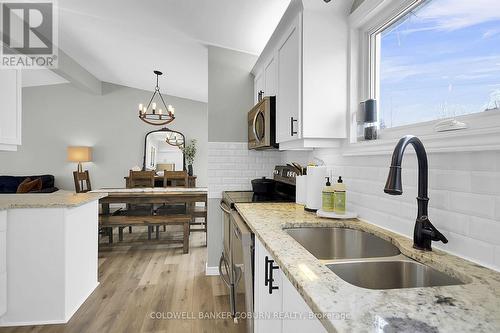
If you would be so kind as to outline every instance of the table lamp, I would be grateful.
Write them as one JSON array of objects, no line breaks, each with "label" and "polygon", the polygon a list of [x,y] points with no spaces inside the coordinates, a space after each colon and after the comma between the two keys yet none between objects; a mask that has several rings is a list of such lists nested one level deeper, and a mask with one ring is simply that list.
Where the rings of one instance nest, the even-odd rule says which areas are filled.
[{"label": "table lamp", "polygon": [[69,146],[67,149],[67,160],[70,162],[76,162],[78,163],[77,172],[81,173],[82,172],[83,172],[82,166],[82,162],[91,162],[92,160],[92,149],[91,147],[79,146]]}]

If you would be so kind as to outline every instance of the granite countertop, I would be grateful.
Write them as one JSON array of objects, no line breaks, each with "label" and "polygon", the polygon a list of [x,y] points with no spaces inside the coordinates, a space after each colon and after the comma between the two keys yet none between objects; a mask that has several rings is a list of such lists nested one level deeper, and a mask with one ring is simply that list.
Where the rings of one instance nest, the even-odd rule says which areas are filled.
[{"label": "granite countertop", "polygon": [[107,193],[83,193],[77,194],[73,192],[61,190],[53,193],[21,194],[0,194],[0,209],[32,208],[55,208],[76,207],[92,201],[94,201],[107,196]]},{"label": "granite countertop", "polygon": [[[238,203],[235,207],[258,238],[272,255],[281,269],[315,313],[324,314],[321,318],[322,323],[329,332],[416,332],[455,332],[459,331],[488,332],[500,332],[500,273],[438,250],[425,252],[413,249],[411,239],[359,220],[334,220],[319,218],[314,214],[305,212],[302,205],[286,203]],[[344,227],[366,231],[389,241],[399,248],[402,254],[462,280],[465,284],[436,287],[375,290],[362,288],[349,284],[335,274],[286,233],[283,228],[310,227]],[[347,313],[347,319],[335,315],[340,313]]]}]

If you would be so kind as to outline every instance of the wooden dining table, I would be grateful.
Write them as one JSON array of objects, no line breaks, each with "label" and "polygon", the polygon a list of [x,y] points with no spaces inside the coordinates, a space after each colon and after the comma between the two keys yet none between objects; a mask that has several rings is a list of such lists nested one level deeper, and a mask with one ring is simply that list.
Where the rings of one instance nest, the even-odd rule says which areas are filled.
[{"label": "wooden dining table", "polygon": [[[203,202],[207,208],[208,188],[158,187],[153,188],[105,188],[91,191],[94,193],[105,193],[108,195],[98,200],[102,207],[100,224],[103,228],[109,225],[110,229],[114,226],[127,225],[132,221],[143,220],[143,225],[168,224],[166,221],[172,220],[175,216],[169,219],[169,216],[151,216],[133,217],[125,215],[114,215],[110,214],[110,204],[129,204],[133,205],[154,204],[179,204],[184,203],[188,205],[192,205]],[[186,230],[184,230],[184,252],[186,252],[188,247],[189,238],[186,234]],[[188,228],[187,234],[189,232],[189,222],[187,222]]]}]

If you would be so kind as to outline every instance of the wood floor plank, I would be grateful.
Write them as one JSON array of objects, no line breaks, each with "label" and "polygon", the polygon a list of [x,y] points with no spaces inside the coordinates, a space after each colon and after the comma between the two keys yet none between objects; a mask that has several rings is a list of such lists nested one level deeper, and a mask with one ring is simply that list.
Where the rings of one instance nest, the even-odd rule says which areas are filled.
[{"label": "wood floor plank", "polygon": [[[99,286],[79,309],[67,324],[0,328],[0,333],[106,333],[139,332],[156,333],[174,332],[179,333],[221,333],[245,332],[242,324],[234,325],[232,318],[220,319],[209,319],[210,314],[229,311],[229,302],[227,289],[218,276],[205,276],[205,269],[207,252],[204,233],[192,233],[190,237],[190,253],[183,254],[182,245],[148,244],[145,229],[135,228],[132,234],[125,232],[122,244],[107,245],[107,238],[102,238],[99,253]],[[167,319],[165,314],[181,316],[186,316],[190,319]],[[126,244],[127,240],[143,241],[143,243]],[[152,313],[159,314],[159,318],[151,318]],[[160,236],[165,236],[163,231]]]}]

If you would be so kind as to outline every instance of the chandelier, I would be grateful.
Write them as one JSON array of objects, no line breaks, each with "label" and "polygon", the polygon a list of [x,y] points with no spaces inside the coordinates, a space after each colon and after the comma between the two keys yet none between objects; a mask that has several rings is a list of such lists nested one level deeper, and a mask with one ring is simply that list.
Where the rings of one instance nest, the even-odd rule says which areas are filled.
[{"label": "chandelier", "polygon": [[183,147],[184,145],[184,135],[183,135],[180,133],[172,131],[170,131],[167,135],[165,140],[167,144],[172,145],[170,146]]},{"label": "chandelier", "polygon": [[[171,105],[167,106],[160,91],[159,84],[159,76],[163,74],[163,73],[155,69],[154,73],[156,76],[156,84],[154,92],[147,106],[143,106],[143,104],[139,104],[139,118],[143,121],[149,124],[154,125],[165,125],[171,123],[175,118],[174,114],[176,109]],[[158,94],[163,105],[163,108],[158,108],[157,104],[153,101],[156,94]]]}]

